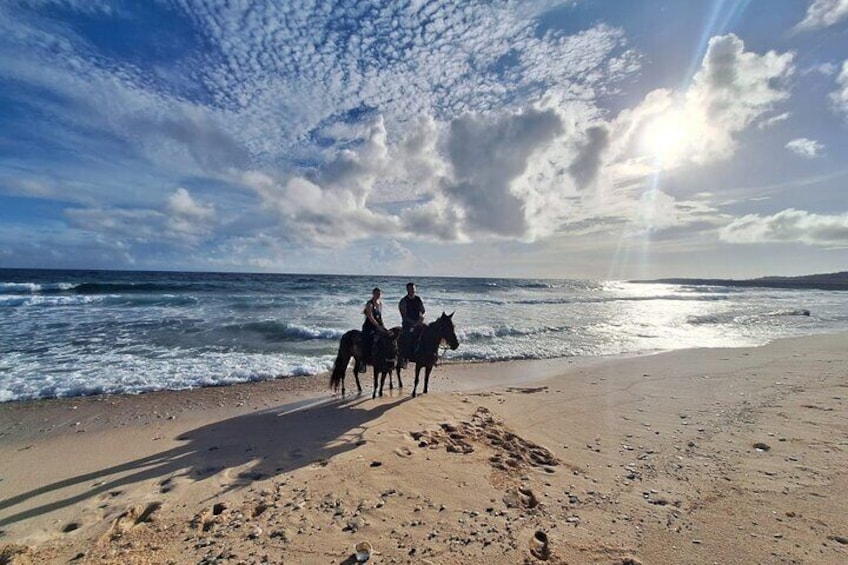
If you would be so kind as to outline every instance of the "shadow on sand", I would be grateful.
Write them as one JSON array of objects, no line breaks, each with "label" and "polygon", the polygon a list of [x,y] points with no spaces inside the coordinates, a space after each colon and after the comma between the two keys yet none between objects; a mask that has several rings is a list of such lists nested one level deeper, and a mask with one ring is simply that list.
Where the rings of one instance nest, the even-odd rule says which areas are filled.
[{"label": "shadow on sand", "polygon": [[[156,481],[165,488],[172,479],[182,476],[198,482],[224,470],[252,466],[230,477],[225,492],[339,455],[361,445],[369,423],[411,398],[407,397],[377,403],[361,397],[300,402],[232,418],[186,432],[176,438],[182,445],[159,453],[45,485],[0,501],[0,512],[4,513],[36,497],[46,496],[54,500],[0,518],[0,527],[42,515],[95,497],[103,493],[112,493],[143,481]],[[70,489],[74,493],[60,494],[64,489]]]}]

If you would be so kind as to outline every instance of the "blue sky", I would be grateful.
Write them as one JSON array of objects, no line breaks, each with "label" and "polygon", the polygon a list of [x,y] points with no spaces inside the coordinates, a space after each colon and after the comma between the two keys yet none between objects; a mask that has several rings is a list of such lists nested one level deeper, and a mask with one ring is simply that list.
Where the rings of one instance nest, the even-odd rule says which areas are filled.
[{"label": "blue sky", "polygon": [[229,2],[205,0],[102,2],[95,0],[15,0],[0,3],[0,267],[88,268],[585,278],[790,275],[848,270],[848,0],[558,1]]}]

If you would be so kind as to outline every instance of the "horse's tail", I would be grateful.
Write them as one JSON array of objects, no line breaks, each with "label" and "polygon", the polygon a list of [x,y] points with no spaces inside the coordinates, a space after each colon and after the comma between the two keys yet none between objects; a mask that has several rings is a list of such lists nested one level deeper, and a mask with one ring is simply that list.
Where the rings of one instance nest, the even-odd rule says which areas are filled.
[{"label": "horse's tail", "polygon": [[339,351],[332,370],[330,384],[333,391],[337,391],[340,386],[352,355],[353,345],[353,341],[356,334],[357,330],[350,330],[343,335],[340,342]]}]

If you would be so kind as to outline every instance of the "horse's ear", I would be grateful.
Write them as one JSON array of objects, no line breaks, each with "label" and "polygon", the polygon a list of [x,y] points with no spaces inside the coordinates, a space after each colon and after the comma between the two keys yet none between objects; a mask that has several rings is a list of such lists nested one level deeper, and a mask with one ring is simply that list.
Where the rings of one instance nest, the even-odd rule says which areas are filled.
[{"label": "horse's ear", "polygon": [[446,317],[451,318],[452,318],[455,313],[455,311],[453,312],[449,315]]},{"label": "horse's ear", "polygon": [[443,311],[441,316],[442,318],[447,317],[448,317],[446,313]]}]

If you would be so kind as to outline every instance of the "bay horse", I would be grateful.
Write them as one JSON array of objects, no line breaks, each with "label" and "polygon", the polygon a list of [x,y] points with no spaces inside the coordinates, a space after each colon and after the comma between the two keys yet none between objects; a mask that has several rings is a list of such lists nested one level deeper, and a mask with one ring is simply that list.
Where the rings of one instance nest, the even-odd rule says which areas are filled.
[{"label": "bay horse", "polygon": [[[413,351],[409,361],[415,362],[415,378],[412,394],[415,398],[421,369],[425,369],[423,393],[427,393],[430,374],[438,359],[438,347],[445,341],[452,351],[459,347],[459,342],[456,336],[452,317],[455,312],[449,315],[443,312],[441,316],[435,321],[429,324],[425,324],[423,328],[419,330],[417,344],[412,344]],[[411,337],[404,333],[401,337],[401,351],[406,352],[411,344],[403,342]],[[401,387],[402,383],[400,379],[401,364],[397,363],[396,373]]]},{"label": "bay horse", "polygon": [[[339,351],[332,370],[330,384],[332,390],[336,391],[340,388],[343,397],[345,393],[344,380],[351,356],[354,358],[354,372],[358,393],[363,392],[358,375],[365,370],[366,360],[372,365],[374,376],[372,398],[376,398],[377,394],[382,395],[383,387],[386,378],[395,368],[398,356],[398,337],[400,333],[400,327],[395,327],[384,334],[378,333],[375,350],[371,352],[375,359],[367,359],[372,355],[366,355],[365,347],[370,347],[370,344],[363,344],[363,333],[359,330],[350,330],[343,335],[340,342]],[[381,376],[378,389],[378,375]],[[390,388],[393,388],[390,376]]]}]

